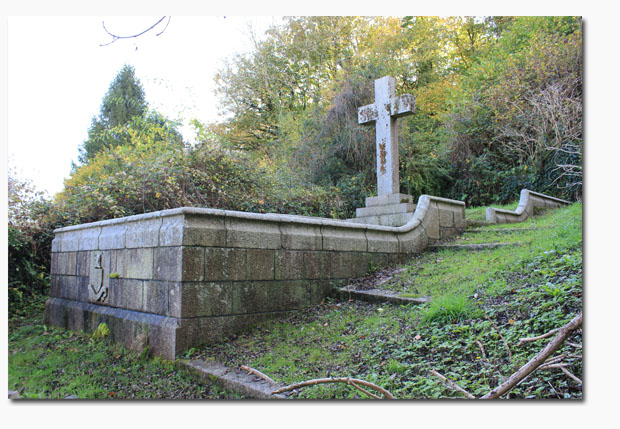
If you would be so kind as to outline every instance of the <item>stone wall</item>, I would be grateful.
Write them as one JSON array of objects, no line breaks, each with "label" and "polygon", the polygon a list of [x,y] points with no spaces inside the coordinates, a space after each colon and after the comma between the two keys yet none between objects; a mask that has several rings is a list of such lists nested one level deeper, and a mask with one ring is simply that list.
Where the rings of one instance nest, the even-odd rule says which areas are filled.
[{"label": "stone wall", "polygon": [[102,322],[108,323],[113,339],[136,351],[149,347],[153,353],[171,358],[186,349],[203,343],[220,340],[261,320],[318,303],[332,292],[333,287],[366,274],[370,267],[380,267],[404,261],[409,254],[421,252],[429,244],[457,234],[466,227],[464,202],[421,195],[412,219],[401,228],[357,224],[334,220],[284,215],[246,213],[211,209],[183,208],[57,229],[52,245],[51,289],[46,308],[46,322],[74,330],[92,331]]},{"label": "stone wall", "polygon": [[486,220],[491,223],[496,223],[496,224],[521,222],[533,216],[537,210],[562,207],[571,203],[568,201],[564,200],[528,190],[524,188],[520,194],[520,200],[517,208],[514,212],[512,211],[490,207],[486,209]]}]

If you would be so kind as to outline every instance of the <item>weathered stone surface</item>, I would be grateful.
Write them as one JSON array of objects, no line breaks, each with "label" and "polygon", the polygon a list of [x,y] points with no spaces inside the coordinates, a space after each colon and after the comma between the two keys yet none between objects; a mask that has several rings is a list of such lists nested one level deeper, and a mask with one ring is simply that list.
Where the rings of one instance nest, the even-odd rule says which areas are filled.
[{"label": "weathered stone surface", "polygon": [[125,248],[134,248],[157,247],[159,244],[159,235],[162,224],[162,218],[152,218],[145,220],[135,220],[126,224],[126,235]]},{"label": "weathered stone surface", "polygon": [[415,209],[415,205],[411,203],[398,203],[396,204],[392,204],[379,206],[365,207],[356,209],[356,217],[363,217],[376,216],[388,214],[413,213]]},{"label": "weathered stone surface", "polygon": [[154,249],[154,274],[153,279],[157,280],[178,281],[182,280],[182,247],[163,247]]},{"label": "weathered stone surface", "polygon": [[280,250],[275,253],[275,280],[290,279],[301,279],[305,278],[304,271],[304,251],[282,251]]},{"label": "weathered stone surface", "polygon": [[154,278],[154,269],[153,262],[154,252],[153,248],[135,248],[133,249],[127,249],[117,255],[117,264],[119,258],[124,259],[123,270],[120,274],[123,278],[149,280]]},{"label": "weathered stone surface", "polygon": [[56,283],[55,287],[57,296],[61,298],[73,300],[77,300],[78,296],[79,296],[77,286],[77,276],[62,276],[58,275],[60,276],[55,276]]},{"label": "weathered stone surface", "polygon": [[292,280],[288,281],[242,282],[235,282],[233,285],[233,313],[238,314],[245,314],[270,312],[303,308],[309,305],[316,304],[312,300],[313,295],[312,290],[312,282],[300,280]]},{"label": "weathered stone surface", "polygon": [[56,263],[57,274],[68,275],[77,275],[77,252],[62,252],[57,254],[55,263]]},{"label": "weathered stone surface", "polygon": [[361,107],[358,112],[358,123],[363,124],[376,123],[376,152],[377,190],[379,195],[397,194],[399,190],[398,161],[398,135],[395,118],[414,113],[415,107],[415,99],[409,95],[395,97],[395,78],[386,76],[375,81],[375,104]]},{"label": "weathered stone surface", "polygon": [[322,238],[320,225],[308,225],[299,223],[283,222],[280,227],[281,233],[282,248],[293,250],[322,250]]},{"label": "weathered stone surface", "polygon": [[214,248],[205,248],[205,281],[245,280],[247,276],[247,249]]},{"label": "weathered stone surface", "polygon": [[81,230],[72,230],[62,233],[63,236],[61,243],[61,252],[75,252],[79,250],[79,245],[82,232]]},{"label": "weathered stone surface", "polygon": [[245,397],[257,399],[286,399],[286,395],[272,395],[270,393],[283,386],[271,383],[242,371],[235,368],[231,368],[219,363],[207,362],[196,360],[190,361],[178,361],[177,365],[181,366],[188,369],[198,376],[203,382],[214,383],[220,387],[229,390],[239,392]]},{"label": "weathered stone surface", "polygon": [[99,237],[99,250],[116,249],[121,249],[125,248],[125,234],[127,226],[125,222],[119,223],[110,224],[106,225],[101,228],[101,233]]},{"label": "weathered stone surface", "polygon": [[82,230],[78,240],[78,248],[74,250],[84,251],[93,250],[98,249],[99,243],[99,238],[101,231],[101,227],[95,227],[93,228],[89,228]]},{"label": "weathered stone surface", "polygon": [[223,216],[190,214],[185,216],[183,234],[183,239],[182,244],[188,246],[222,247],[226,247],[226,230],[225,219]]},{"label": "weathered stone surface", "polygon": [[231,315],[233,312],[233,297],[234,287],[233,283],[227,282],[199,282],[197,283],[175,283],[170,285],[170,314],[174,317],[183,317],[214,316]]},{"label": "weathered stone surface", "polygon": [[517,208],[514,212],[507,210],[489,207],[486,210],[486,221],[492,223],[511,223],[524,221],[529,217],[534,216],[539,208],[554,208],[564,206],[571,203],[564,200],[538,193],[523,188],[520,195],[520,200]]},{"label": "weathered stone surface", "polygon": [[412,254],[421,253],[428,244],[428,236],[425,230],[421,228],[416,228],[404,234],[398,235],[399,245],[399,252],[405,254]]},{"label": "weathered stone surface", "polygon": [[191,282],[196,281],[201,281],[205,280],[205,249],[201,247],[182,247],[182,280]]},{"label": "weathered stone surface", "polygon": [[91,252],[85,251],[79,251],[77,253],[77,257],[76,265],[77,263],[76,272],[78,276],[88,276],[90,272],[90,258]]},{"label": "weathered stone surface", "polygon": [[398,213],[396,214],[388,214],[376,216],[360,217],[352,218],[347,220],[347,222],[362,224],[379,226],[398,227],[406,225],[413,217],[415,213]]},{"label": "weathered stone surface", "polygon": [[399,242],[396,234],[392,232],[387,231],[367,230],[366,235],[368,246],[368,252],[378,252],[395,253],[399,251]]},{"label": "weathered stone surface", "polygon": [[329,270],[330,278],[335,279],[349,279],[363,276],[369,269],[368,260],[365,253],[361,252],[334,252],[330,255],[329,262]]},{"label": "weathered stone surface", "polygon": [[454,227],[455,225],[454,218],[454,214],[452,210],[451,209],[439,206],[439,226],[442,227]]},{"label": "weathered stone surface", "polygon": [[181,214],[178,214],[173,216],[166,216],[162,218],[162,222],[159,233],[159,247],[179,246],[183,245],[185,215]]},{"label": "weathered stone surface", "polygon": [[143,302],[142,311],[166,316],[171,315],[169,307],[169,289],[172,282],[147,280],[143,282]]},{"label": "weathered stone surface", "polygon": [[399,193],[394,193],[396,194],[381,195],[369,197],[365,198],[365,206],[368,207],[380,206],[396,204],[404,203],[408,203],[413,204],[413,198],[411,195]]},{"label": "weathered stone surface", "polygon": [[308,279],[324,279],[329,278],[329,264],[330,252],[315,252],[305,251],[303,257],[303,278]]},{"label": "weathered stone surface", "polygon": [[258,219],[245,218],[226,216],[226,222],[227,236],[226,243],[227,247],[244,248],[273,249],[277,249],[281,247],[281,241],[279,224],[275,222],[269,222]]},{"label": "weathered stone surface", "polygon": [[332,224],[333,225],[323,225],[321,229],[323,240],[323,250],[348,251],[367,251],[367,244],[365,232],[364,228],[346,228],[341,226],[337,226]]},{"label": "weathered stone surface", "polygon": [[425,231],[428,238],[433,239],[440,239],[439,212],[434,202],[430,202],[427,209],[427,213],[424,217],[421,224]]},{"label": "weathered stone surface", "polygon": [[273,280],[275,277],[275,255],[277,251],[272,250],[254,249],[247,249],[247,260],[246,264],[247,270],[247,274],[246,278],[249,280]]},{"label": "weathered stone surface", "polygon": [[126,279],[116,279],[110,279],[109,294],[110,294],[109,303],[110,306],[139,311],[143,311],[143,295],[144,283],[142,280]]}]

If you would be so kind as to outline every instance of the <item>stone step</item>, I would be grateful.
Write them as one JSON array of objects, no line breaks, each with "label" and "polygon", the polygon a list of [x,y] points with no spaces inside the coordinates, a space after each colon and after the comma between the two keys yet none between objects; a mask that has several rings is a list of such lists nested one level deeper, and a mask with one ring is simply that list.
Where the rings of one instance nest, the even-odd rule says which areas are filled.
[{"label": "stone step", "polygon": [[362,217],[377,216],[389,214],[414,213],[416,205],[411,203],[399,203],[395,204],[357,208],[356,211],[356,217]]},{"label": "stone step", "polygon": [[492,225],[494,224],[486,221],[478,220],[467,220],[467,228],[474,227],[478,227]]},{"label": "stone step", "polygon": [[417,298],[409,297],[403,297],[397,292],[389,290],[375,289],[370,289],[362,290],[345,287],[337,289],[338,295],[343,299],[356,299],[374,303],[385,303],[385,302],[405,305],[408,304],[422,304],[430,301],[430,297],[426,296]]},{"label": "stone step", "polygon": [[348,222],[354,223],[376,225],[396,227],[403,226],[412,218],[414,214],[412,211],[408,213],[388,214],[376,216],[358,217],[345,220]]},{"label": "stone step", "polygon": [[388,205],[404,203],[413,203],[413,198],[411,195],[398,193],[396,194],[384,195],[369,197],[365,198],[365,206],[370,207]]},{"label": "stone step", "polygon": [[247,397],[258,399],[288,399],[288,393],[273,395],[270,393],[285,386],[272,383],[255,375],[253,375],[239,369],[228,367],[220,363],[212,362],[207,362],[200,360],[176,360],[175,365],[180,368],[188,371],[199,379],[211,384],[215,384],[227,390],[237,392]]},{"label": "stone step", "polygon": [[495,229],[491,229],[493,230],[485,229],[468,229],[464,232],[469,233],[476,233],[491,232],[496,233],[494,232],[503,233],[511,233],[525,231],[531,231],[548,229],[548,227],[536,227],[534,228],[517,228]]},{"label": "stone step", "polygon": [[482,250],[508,246],[516,246],[522,244],[517,242],[518,243],[489,243],[467,244],[437,244],[428,246],[428,249],[432,251],[445,250],[443,249],[462,250]]}]

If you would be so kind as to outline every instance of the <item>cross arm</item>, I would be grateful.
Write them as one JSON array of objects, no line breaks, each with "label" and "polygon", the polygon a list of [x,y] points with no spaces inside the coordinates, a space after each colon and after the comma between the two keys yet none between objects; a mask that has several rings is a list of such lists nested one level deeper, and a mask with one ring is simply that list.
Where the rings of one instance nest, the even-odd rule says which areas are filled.
[{"label": "cross arm", "polygon": [[408,115],[415,113],[415,97],[409,94],[405,94],[398,97],[392,97],[390,101],[390,112],[391,116],[396,118]]},{"label": "cross arm", "polygon": [[368,124],[376,120],[378,116],[378,114],[375,104],[363,106],[358,109],[358,124]]}]

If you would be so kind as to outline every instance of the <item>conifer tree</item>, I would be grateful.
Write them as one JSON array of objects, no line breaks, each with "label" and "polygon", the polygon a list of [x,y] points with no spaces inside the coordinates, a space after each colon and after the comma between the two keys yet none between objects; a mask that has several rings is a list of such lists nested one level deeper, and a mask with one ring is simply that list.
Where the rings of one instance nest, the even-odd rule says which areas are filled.
[{"label": "conifer tree", "polygon": [[127,134],[118,131],[130,124],[133,118],[144,115],[148,106],[143,89],[139,80],[135,75],[134,67],[126,64],[118,73],[109,88],[102,102],[99,115],[93,118],[88,134],[88,138],[80,149],[79,162],[85,164],[99,152],[103,149],[110,148],[126,143]]}]

